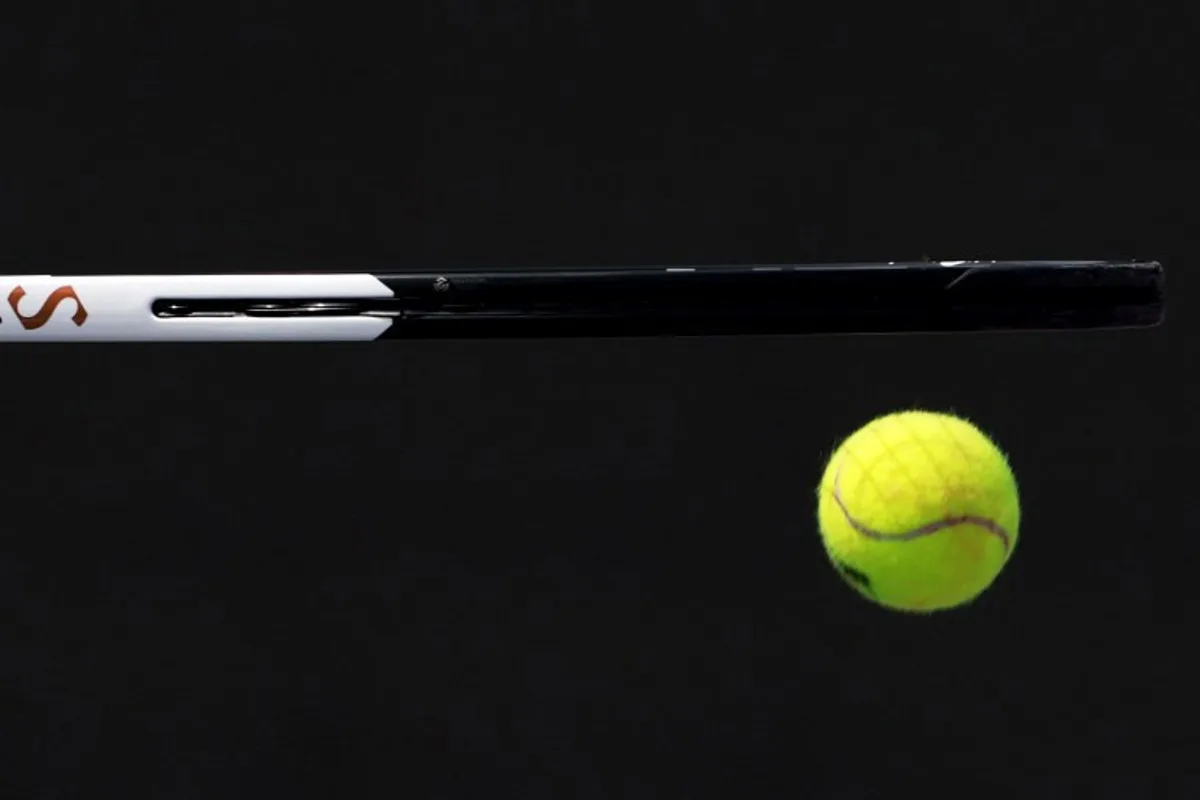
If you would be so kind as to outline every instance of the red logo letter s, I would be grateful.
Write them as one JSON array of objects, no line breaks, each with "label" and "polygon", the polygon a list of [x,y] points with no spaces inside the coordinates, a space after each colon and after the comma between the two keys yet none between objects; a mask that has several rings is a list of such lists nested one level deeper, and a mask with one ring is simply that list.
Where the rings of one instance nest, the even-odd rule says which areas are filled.
[{"label": "red logo letter s", "polygon": [[51,318],[60,303],[67,299],[73,300],[78,307],[71,318],[76,326],[82,326],[87,319],[88,313],[72,286],[61,286],[50,293],[38,311],[32,315],[27,317],[22,315],[18,308],[18,303],[27,294],[22,286],[17,286],[9,294],[8,301],[23,327],[27,330],[37,329],[45,325]]}]

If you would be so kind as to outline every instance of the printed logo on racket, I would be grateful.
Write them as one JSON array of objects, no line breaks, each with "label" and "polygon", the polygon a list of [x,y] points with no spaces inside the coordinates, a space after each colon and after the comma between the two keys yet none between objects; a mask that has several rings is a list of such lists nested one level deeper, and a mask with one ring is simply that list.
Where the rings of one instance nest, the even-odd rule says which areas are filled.
[{"label": "printed logo on racket", "polygon": [[[75,303],[75,310],[70,319],[78,327],[83,326],[88,317],[88,311],[72,286],[68,285],[59,286],[49,293],[38,309],[32,314],[22,314],[19,305],[28,292],[20,284],[11,290],[7,297],[8,304],[18,321],[25,330],[36,330],[46,325],[54,315],[60,305],[68,299]],[[6,321],[6,315],[0,313],[0,325]]]}]

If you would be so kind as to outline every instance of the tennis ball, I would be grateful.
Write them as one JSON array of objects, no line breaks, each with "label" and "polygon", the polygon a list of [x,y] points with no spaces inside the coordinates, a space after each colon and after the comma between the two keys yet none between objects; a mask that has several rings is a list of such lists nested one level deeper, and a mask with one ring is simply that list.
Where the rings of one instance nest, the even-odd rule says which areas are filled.
[{"label": "tennis ball", "polygon": [[823,475],[818,492],[818,520],[822,539],[831,561],[848,583],[871,601],[899,611],[926,613],[950,608],[969,602],[990,586],[1012,554],[1017,541],[1020,512],[1017,482],[1002,451],[973,424],[957,417],[925,411],[907,411],[879,417],[852,434],[835,451]]}]

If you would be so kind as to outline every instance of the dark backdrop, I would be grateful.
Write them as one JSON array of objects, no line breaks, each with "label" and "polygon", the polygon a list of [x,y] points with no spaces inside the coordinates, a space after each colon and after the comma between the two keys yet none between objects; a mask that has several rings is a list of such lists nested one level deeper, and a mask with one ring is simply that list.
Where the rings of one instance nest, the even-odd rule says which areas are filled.
[{"label": "dark backdrop", "polygon": [[[973,794],[987,786],[1033,796],[1195,797],[1195,671],[1191,666],[1195,432],[1187,378],[1195,327],[1186,317],[1192,253],[1197,93],[1184,57],[1197,14],[1084,17],[972,7],[968,15],[861,14],[856,24],[697,3],[686,13],[615,14],[580,0],[555,4],[426,3],[365,17],[324,6],[309,14],[253,3],[230,15],[79,2],[0,29],[0,249],[7,271],[266,269],[949,258],[1158,257],[1170,269],[1171,321],[1159,330],[1083,334],[257,346],[54,346],[5,349],[0,627],[0,782],[10,798],[413,797],[874,797],[909,792]],[[1024,492],[1022,546],[996,586],[972,607],[923,619],[886,613],[857,598],[826,565],[814,528],[814,487],[831,446],[873,415],[907,405],[959,411],[976,419],[1009,450]]]}]

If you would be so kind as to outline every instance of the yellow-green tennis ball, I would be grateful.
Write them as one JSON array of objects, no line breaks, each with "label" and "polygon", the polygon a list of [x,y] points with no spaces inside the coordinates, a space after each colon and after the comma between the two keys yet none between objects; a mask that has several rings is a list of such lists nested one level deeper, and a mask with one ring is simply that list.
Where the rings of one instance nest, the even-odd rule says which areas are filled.
[{"label": "yellow-green tennis ball", "polygon": [[877,418],[847,438],[832,456],[819,487],[818,518],[822,539],[831,560],[850,585],[866,597],[888,608],[912,612],[933,612],[969,602],[990,586],[1010,557],[1017,542],[1020,513],[1017,483],[1003,452],[972,423],[950,415],[921,411],[906,411]]}]

